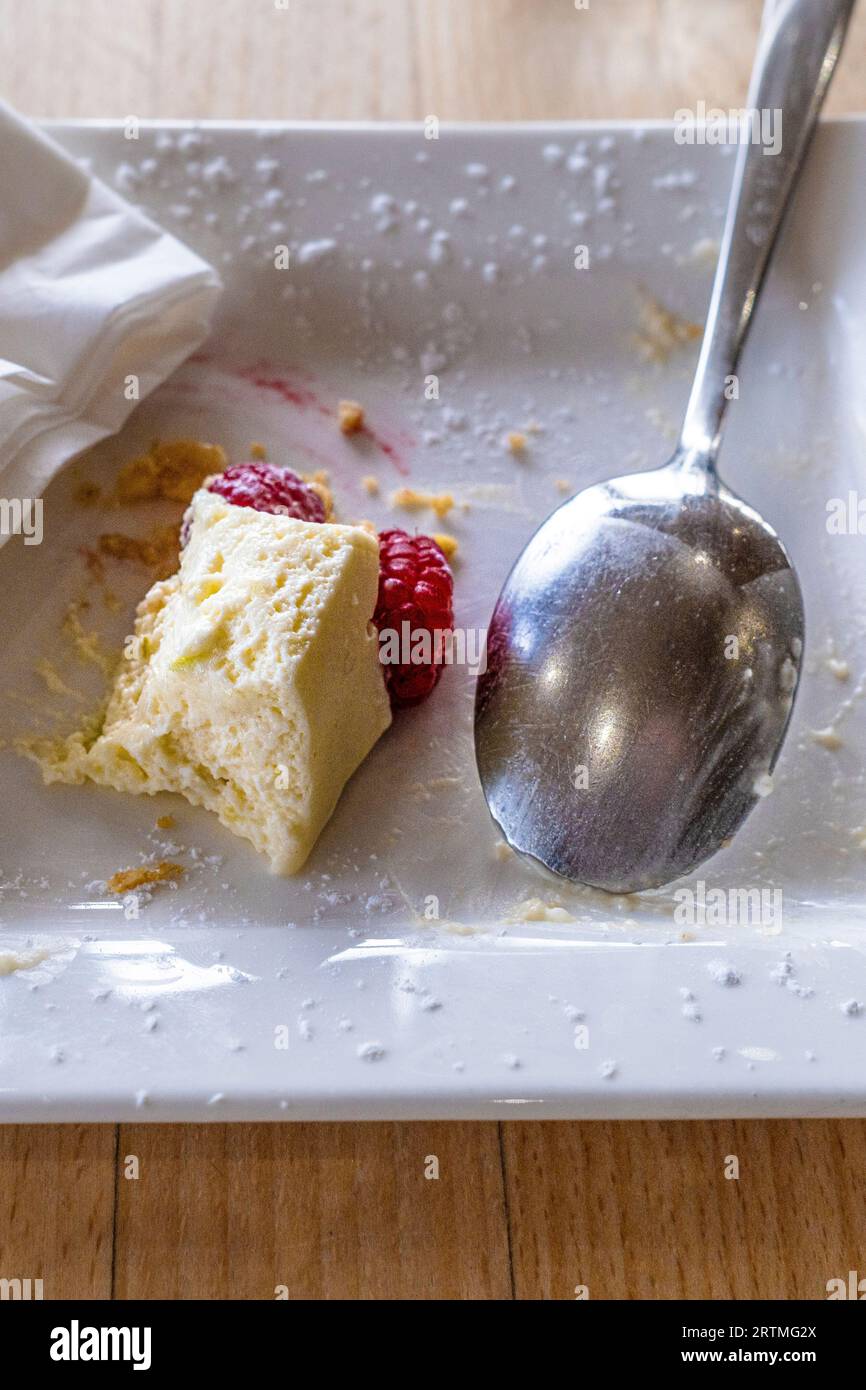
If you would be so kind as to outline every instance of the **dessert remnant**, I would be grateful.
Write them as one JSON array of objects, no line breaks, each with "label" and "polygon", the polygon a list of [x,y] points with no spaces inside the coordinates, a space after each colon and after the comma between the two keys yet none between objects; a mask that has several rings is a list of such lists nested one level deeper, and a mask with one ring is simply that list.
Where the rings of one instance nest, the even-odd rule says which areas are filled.
[{"label": "dessert remnant", "polygon": [[526,434],[520,431],[510,431],[506,437],[506,448],[513,454],[520,454],[526,451],[527,444],[527,438]]},{"label": "dessert remnant", "polygon": [[[352,773],[391,722],[391,707],[417,704],[433,690],[447,661],[453,624],[452,577],[444,551],[454,554],[456,540],[387,531],[380,538],[371,523],[343,527],[327,520],[333,504],[325,473],[306,478],[262,460],[250,460],[205,477],[183,519],[179,570],[155,582],[140,605],[119,672],[106,666],[73,608],[66,621],[80,655],[99,662],[115,679],[107,707],[66,739],[21,741],[20,749],[39,762],[45,782],[96,783],[140,795],[174,791],[215,812],[227,828],[251,841],[278,873],[291,874],[301,868]],[[178,449],[158,445],[141,461],[145,482],[137,489],[130,469],[124,470],[126,492],[152,496],[162,487],[159,458],[172,460],[170,487],[181,495],[179,459],[212,460],[217,447],[178,440]],[[110,890],[123,893],[182,873],[177,866],[163,864],[114,874]],[[100,555],[157,561],[143,542],[116,533],[100,537]],[[174,817],[162,816],[156,828],[172,829]],[[172,553],[177,554],[176,532],[171,529]]]},{"label": "dessert remnant", "polygon": [[227,828],[251,841],[278,873],[291,874],[300,869],[333,810],[345,783],[392,720],[372,620],[377,597],[379,569],[378,542],[360,528],[305,520],[236,505],[214,491],[200,490],[192,500],[190,535],[177,574],[154,585],[140,605],[135,630],[96,739],[77,733],[40,761],[46,781],[93,782],[141,795],[171,790],[215,812]]}]

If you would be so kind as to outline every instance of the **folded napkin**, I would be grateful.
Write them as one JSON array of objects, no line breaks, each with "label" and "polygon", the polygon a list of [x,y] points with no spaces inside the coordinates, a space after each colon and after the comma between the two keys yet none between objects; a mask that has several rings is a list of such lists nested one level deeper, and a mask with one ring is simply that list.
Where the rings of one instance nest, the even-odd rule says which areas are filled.
[{"label": "folded napkin", "polygon": [[52,140],[0,102],[0,503],[0,546],[7,537],[19,502],[32,505],[64,463],[98,440],[118,429],[136,404],[165,379],[204,339],[220,290],[219,277],[206,262],[86,172]]}]

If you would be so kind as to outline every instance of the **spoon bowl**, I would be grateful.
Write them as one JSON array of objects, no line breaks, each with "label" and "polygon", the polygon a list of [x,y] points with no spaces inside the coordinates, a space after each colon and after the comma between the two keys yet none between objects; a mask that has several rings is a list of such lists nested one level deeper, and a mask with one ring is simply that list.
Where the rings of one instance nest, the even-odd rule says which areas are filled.
[{"label": "spoon bowl", "polygon": [[589,488],[561,506],[535,534],[504,586],[489,629],[487,670],[479,679],[476,709],[476,746],[479,771],[491,813],[511,846],[568,879],[617,892],[655,887],[691,871],[730,838],[771,783],[770,777],[789,720],[803,646],[803,604],[796,575],[780,540],[757,513],[705,472],[676,459],[664,469],[623,477]]}]

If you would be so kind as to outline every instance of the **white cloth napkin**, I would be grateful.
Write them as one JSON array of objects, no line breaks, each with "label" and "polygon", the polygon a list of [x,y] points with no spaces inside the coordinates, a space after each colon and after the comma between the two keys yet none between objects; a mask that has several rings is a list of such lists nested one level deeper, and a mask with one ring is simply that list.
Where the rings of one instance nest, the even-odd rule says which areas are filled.
[{"label": "white cloth napkin", "polygon": [[39,496],[66,461],[120,427],[135,405],[167,377],[204,340],[221,287],[214,268],[95,179],[44,134],[0,102],[0,503],[0,546],[8,536],[9,498],[31,502]]}]

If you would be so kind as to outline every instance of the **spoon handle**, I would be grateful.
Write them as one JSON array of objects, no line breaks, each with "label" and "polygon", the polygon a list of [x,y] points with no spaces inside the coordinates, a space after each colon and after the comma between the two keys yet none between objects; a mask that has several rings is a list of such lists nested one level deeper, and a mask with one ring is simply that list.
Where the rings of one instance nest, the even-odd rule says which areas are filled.
[{"label": "spoon handle", "polygon": [[855,0],[776,0],[775,5],[768,5],[748,95],[749,128],[741,124],[735,170],[700,356],[677,451],[687,466],[700,467],[713,475],[723,420],[735,372],[784,214],[790,202],[842,44]]}]

